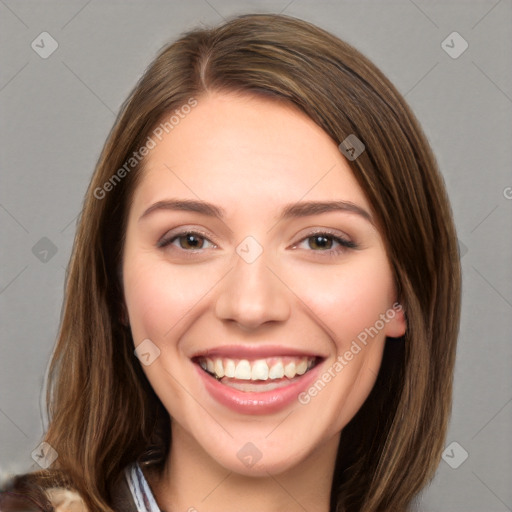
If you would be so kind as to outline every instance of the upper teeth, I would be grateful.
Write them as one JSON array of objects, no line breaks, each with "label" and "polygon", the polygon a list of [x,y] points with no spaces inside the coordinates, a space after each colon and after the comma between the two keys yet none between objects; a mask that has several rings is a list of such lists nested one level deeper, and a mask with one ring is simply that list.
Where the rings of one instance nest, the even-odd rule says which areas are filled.
[{"label": "upper teeth", "polygon": [[225,358],[210,358],[204,357],[199,359],[200,366],[205,370],[219,378],[225,377],[234,378],[242,380],[267,380],[280,379],[285,376],[291,379],[298,375],[302,375],[314,365],[315,357],[275,357],[250,361],[246,359],[237,360]]}]

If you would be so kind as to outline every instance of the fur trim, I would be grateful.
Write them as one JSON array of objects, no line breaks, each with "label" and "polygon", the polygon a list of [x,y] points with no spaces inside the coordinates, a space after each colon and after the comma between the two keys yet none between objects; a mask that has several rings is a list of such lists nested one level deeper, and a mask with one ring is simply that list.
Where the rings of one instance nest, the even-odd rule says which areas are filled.
[{"label": "fur trim", "polygon": [[46,489],[45,491],[55,510],[55,512],[88,512],[84,502],[80,495],[75,491],[59,487],[53,487],[55,488]]}]

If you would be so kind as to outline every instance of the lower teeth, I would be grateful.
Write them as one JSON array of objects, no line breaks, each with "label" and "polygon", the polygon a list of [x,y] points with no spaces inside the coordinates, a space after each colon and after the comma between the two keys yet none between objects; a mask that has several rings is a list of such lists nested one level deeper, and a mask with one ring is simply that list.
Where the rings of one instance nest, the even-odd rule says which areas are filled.
[{"label": "lower teeth", "polygon": [[288,385],[296,380],[302,376],[297,376],[292,379],[287,378],[283,379],[275,379],[277,380],[262,382],[264,381],[258,381],[261,383],[256,383],[249,381],[236,380],[232,379],[228,379],[224,378],[219,380],[222,384],[241,391],[248,392],[260,392],[269,391],[283,387]]},{"label": "lower teeth", "polygon": [[[258,380],[257,381],[236,379],[227,377],[220,378],[216,375],[211,373],[204,369],[203,369],[206,373],[224,385],[245,392],[260,392],[269,391],[283,387],[284,387],[297,380],[304,375],[297,375],[292,378],[285,377],[278,379],[270,379],[266,381]],[[306,373],[310,370],[308,369]]]}]

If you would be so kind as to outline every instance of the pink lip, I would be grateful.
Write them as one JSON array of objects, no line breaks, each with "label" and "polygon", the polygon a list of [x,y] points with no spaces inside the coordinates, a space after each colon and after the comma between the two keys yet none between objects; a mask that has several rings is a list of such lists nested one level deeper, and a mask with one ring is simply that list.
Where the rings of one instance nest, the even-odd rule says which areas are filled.
[{"label": "pink lip", "polygon": [[259,392],[244,392],[230,387],[220,382],[202,369],[199,365],[195,364],[196,370],[207,391],[214,400],[235,412],[242,414],[270,414],[285,408],[296,400],[299,394],[307,389],[317,378],[321,364],[320,363],[296,380],[291,381],[289,385],[271,391]]},{"label": "pink lip", "polygon": [[267,358],[275,356],[317,357],[325,358],[325,356],[306,351],[274,345],[270,345],[262,346],[258,345],[254,346],[244,345],[227,345],[203,350],[193,355],[191,359],[199,357],[222,357],[234,359],[244,359]]}]

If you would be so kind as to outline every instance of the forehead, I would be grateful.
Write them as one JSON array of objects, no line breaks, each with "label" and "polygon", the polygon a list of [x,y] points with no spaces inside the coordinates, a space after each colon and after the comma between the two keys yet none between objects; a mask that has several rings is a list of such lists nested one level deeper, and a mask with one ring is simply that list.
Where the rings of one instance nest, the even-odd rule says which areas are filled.
[{"label": "forehead", "polygon": [[168,133],[164,133],[146,158],[143,174],[134,195],[134,208],[140,209],[169,195],[195,199],[199,198],[225,205],[226,209],[244,204],[259,209],[291,201],[308,200],[348,200],[370,209],[364,194],[336,143],[310,118],[293,106],[257,96],[220,93],[212,93],[198,98],[198,104],[179,120]]}]

